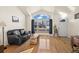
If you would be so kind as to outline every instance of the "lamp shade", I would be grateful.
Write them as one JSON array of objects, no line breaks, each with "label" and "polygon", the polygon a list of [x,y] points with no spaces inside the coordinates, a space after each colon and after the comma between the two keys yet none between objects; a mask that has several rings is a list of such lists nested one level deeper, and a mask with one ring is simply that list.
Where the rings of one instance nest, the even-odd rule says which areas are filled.
[{"label": "lamp shade", "polygon": [[0,26],[4,26],[2,27],[6,26],[6,23],[3,21],[1,21],[0,24]]}]

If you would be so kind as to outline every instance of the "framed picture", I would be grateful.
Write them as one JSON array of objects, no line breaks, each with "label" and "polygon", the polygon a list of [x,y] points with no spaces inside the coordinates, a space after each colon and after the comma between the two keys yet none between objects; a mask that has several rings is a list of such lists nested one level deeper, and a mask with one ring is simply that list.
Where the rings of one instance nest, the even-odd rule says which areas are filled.
[{"label": "framed picture", "polygon": [[79,19],[79,13],[76,13],[75,15],[75,19]]},{"label": "framed picture", "polygon": [[12,22],[19,22],[19,17],[15,16],[12,16]]}]

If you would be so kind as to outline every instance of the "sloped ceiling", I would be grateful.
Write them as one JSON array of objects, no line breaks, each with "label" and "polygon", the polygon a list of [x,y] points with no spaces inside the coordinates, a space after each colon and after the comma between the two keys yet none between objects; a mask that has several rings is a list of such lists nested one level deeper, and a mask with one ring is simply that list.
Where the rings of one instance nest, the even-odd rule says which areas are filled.
[{"label": "sloped ceiling", "polygon": [[54,11],[54,7],[46,6],[42,7],[38,6],[29,6],[31,7],[26,6],[17,7],[22,10],[21,11],[25,14],[29,13],[29,15],[30,15],[38,11],[44,10],[48,12],[53,12]]},{"label": "sloped ceiling", "polygon": [[[38,12],[42,10],[52,13],[54,15],[58,14],[58,12],[64,12],[68,14],[74,12],[71,10],[72,9],[68,7],[70,6],[19,6],[18,8],[26,15],[31,15],[36,12]],[[75,7],[77,6],[73,7],[73,8],[77,8],[75,9],[79,10],[79,7]]]}]

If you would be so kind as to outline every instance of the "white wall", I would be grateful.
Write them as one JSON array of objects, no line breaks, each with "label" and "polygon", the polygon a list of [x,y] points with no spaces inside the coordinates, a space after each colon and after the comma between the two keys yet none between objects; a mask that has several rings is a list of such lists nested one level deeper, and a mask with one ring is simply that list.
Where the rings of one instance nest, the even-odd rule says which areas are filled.
[{"label": "white wall", "polygon": [[[55,11],[54,11],[54,23],[56,24],[59,32],[60,32],[60,36],[62,36],[62,33],[63,33],[63,36],[69,36],[70,35],[70,23],[69,22],[70,20],[72,20],[73,17],[72,17],[72,14],[71,14],[72,13],[71,10],[67,8],[67,6],[58,6],[58,7],[57,6],[55,7]],[[64,24],[63,23],[59,23],[59,20],[61,20],[61,16],[59,12],[63,12],[67,14],[67,19],[66,20],[67,20],[66,26],[65,23]],[[63,25],[63,28],[61,28],[61,26],[60,26],[61,24]],[[61,30],[63,30],[62,32]],[[65,25],[65,26],[64,25]],[[65,32],[65,33],[64,33]],[[67,35],[66,35],[67,34]]]},{"label": "white wall", "polygon": [[74,22],[70,22],[70,36],[77,35],[79,35],[79,19],[75,19],[75,21]]},{"label": "white wall", "polygon": [[26,26],[26,31],[31,31],[31,19],[29,15],[26,15],[25,18],[26,22],[25,20],[26,24],[25,22]]},{"label": "white wall", "polygon": [[[58,11],[55,11],[55,13],[54,13],[54,23],[57,26],[57,29],[58,29],[58,34],[59,34],[59,36],[68,36],[68,21],[69,19],[68,19],[68,16],[63,16],[63,15],[59,14],[59,12]],[[65,22],[60,22],[60,20],[65,19]],[[60,11],[64,13],[63,11]],[[66,13],[66,12],[65,12]]]},{"label": "white wall", "polygon": [[[16,7],[12,7],[14,6],[9,7],[5,6],[7,7],[0,7],[0,21],[4,21],[6,23],[5,32],[5,45],[7,45],[8,44],[7,39],[7,31],[12,29],[25,28],[25,15]],[[18,16],[19,18],[19,22],[12,22],[12,16]],[[0,32],[0,44],[2,44],[2,32],[1,30]],[[1,29],[1,28],[0,26],[0,31]]]},{"label": "white wall", "polygon": [[73,12],[72,12],[68,14],[69,23],[68,24],[68,37],[72,37],[70,36],[73,35],[74,25],[73,26],[74,21],[73,23],[74,19],[74,18],[73,14],[74,16]]},{"label": "white wall", "polygon": [[75,19],[74,17],[76,13],[79,13],[79,7],[74,7],[76,8],[75,11],[70,14],[72,16],[68,17],[70,18],[69,23],[69,36],[79,35],[79,19]]}]

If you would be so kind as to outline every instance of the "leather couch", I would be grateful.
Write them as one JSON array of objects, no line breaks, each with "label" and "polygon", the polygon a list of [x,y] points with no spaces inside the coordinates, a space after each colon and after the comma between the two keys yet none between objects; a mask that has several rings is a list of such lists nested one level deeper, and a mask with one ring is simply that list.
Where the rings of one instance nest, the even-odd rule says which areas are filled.
[{"label": "leather couch", "polygon": [[23,30],[25,29],[15,29],[13,30],[9,30],[7,33],[8,42],[10,45],[13,44],[20,45],[25,42],[29,39],[30,39],[31,33],[32,32],[27,32]]}]

